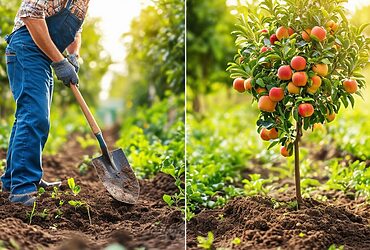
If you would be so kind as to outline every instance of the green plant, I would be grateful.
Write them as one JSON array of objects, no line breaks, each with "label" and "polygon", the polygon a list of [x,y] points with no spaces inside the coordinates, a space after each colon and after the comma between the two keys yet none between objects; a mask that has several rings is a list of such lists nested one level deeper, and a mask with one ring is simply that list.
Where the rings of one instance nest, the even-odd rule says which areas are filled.
[{"label": "green plant", "polygon": [[213,246],[214,238],[214,236],[212,232],[208,232],[208,233],[207,237],[199,236],[197,236],[198,246],[200,248],[207,250],[211,250]]},{"label": "green plant", "polygon": [[249,174],[250,180],[246,179],[241,182],[244,183],[244,191],[246,195],[251,196],[259,194],[262,195],[266,195],[271,191],[272,187],[270,186],[266,186],[266,185],[271,183],[272,181],[268,179],[261,179],[261,175],[259,174]]},{"label": "green plant", "polygon": [[[33,206],[31,212],[27,212],[26,214],[29,219],[29,225],[31,225],[33,217],[36,215],[37,200],[35,200],[33,204]],[[41,195],[45,193],[45,189],[42,187],[40,187],[38,191],[37,198],[41,197]]]},{"label": "green plant", "polygon": [[241,244],[241,239],[238,237],[234,238],[231,242],[232,244],[237,246]]},{"label": "green plant", "polygon": [[5,170],[6,164],[6,159],[1,159],[0,162],[0,172],[3,172]]},{"label": "green plant", "polygon": [[71,190],[73,195],[76,196],[80,193],[81,189],[81,187],[80,186],[75,184],[75,182],[74,178],[69,178],[68,181],[68,185],[70,189]]},{"label": "green plant", "polygon": [[71,200],[67,203],[72,206],[76,209],[80,207],[84,207],[86,208],[89,219],[90,226],[91,224],[92,226],[92,222],[90,212],[90,207],[86,202],[77,200]]},{"label": "green plant", "polygon": [[97,145],[96,140],[97,139],[92,138],[90,134],[86,134],[85,136],[77,136],[76,141],[77,139],[77,141],[80,145],[82,149],[86,149],[90,147],[95,147]]},{"label": "green plant", "polygon": [[343,245],[341,245],[337,246],[336,244],[332,244],[328,249],[329,250],[344,250],[345,249]]},{"label": "green plant", "polygon": [[56,199],[60,199],[60,198],[62,194],[62,192],[60,192],[58,187],[56,185],[55,187],[54,185],[53,190],[51,194],[51,198]]},{"label": "green plant", "polygon": [[79,172],[81,175],[85,175],[91,168],[91,162],[94,157],[95,159],[95,156],[92,157],[92,158],[88,155],[84,155],[83,158],[82,162],[78,165]]},{"label": "green plant", "polygon": [[[257,9],[245,7],[240,9],[240,21],[233,33],[236,37],[236,45],[238,49],[234,62],[229,63],[228,71],[234,82],[247,79],[251,85],[247,90],[258,103],[260,114],[257,122],[258,132],[274,129],[278,131],[278,138],[264,137],[271,142],[269,148],[278,144],[282,145],[281,154],[286,157],[291,155],[294,149],[296,196],[298,203],[302,203],[300,181],[300,174],[299,143],[303,130],[312,129],[315,123],[327,123],[332,115],[338,113],[341,107],[354,106],[355,100],[352,94],[361,95],[360,90],[365,87],[364,76],[359,72],[368,63],[370,39],[364,37],[361,32],[368,26],[355,27],[350,25],[345,15],[345,10],[340,0],[318,3],[307,0],[294,0],[283,2],[268,0],[263,0]],[[340,24],[338,29],[329,26],[322,28],[330,21]],[[288,85],[291,81],[298,91],[289,90]],[[239,85],[234,85],[240,91]],[[268,49],[261,50],[264,46]],[[299,62],[297,67],[297,57]],[[349,84],[348,79],[352,79]]]}]

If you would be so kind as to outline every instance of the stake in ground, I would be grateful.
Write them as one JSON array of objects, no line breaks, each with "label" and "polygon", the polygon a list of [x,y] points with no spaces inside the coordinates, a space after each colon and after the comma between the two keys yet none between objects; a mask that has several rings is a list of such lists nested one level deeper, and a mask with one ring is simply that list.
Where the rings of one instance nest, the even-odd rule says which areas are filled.
[{"label": "stake in ground", "polygon": [[342,105],[347,108],[350,104],[353,108],[355,101],[353,95],[361,95],[361,91],[365,86],[364,76],[359,72],[369,61],[370,39],[361,34],[368,24],[357,27],[352,26],[346,18],[345,10],[340,0],[329,1],[291,0],[287,2],[266,0],[261,2],[258,9],[250,8],[243,14],[242,8],[237,29],[233,33],[236,37],[236,44],[238,51],[234,58],[234,62],[230,62],[228,69],[230,76],[234,79],[233,88],[239,92],[246,92],[252,95],[253,101],[258,102],[258,107],[261,112],[257,122],[258,130],[263,140],[270,141],[269,149],[278,144],[281,144],[281,155],[285,157],[291,156],[294,150],[295,168],[296,197],[298,204],[302,204],[300,185],[299,150],[299,144],[303,130],[311,129],[334,120]]}]

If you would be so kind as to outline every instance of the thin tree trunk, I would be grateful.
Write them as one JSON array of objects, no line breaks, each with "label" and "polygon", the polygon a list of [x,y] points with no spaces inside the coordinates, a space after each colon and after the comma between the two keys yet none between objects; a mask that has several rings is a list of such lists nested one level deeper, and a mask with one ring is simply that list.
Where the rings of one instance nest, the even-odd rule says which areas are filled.
[{"label": "thin tree trunk", "polygon": [[294,147],[295,165],[295,181],[296,191],[296,195],[298,206],[299,209],[300,207],[303,202],[301,194],[301,190],[300,181],[301,181],[300,174],[300,170],[299,151],[299,143],[301,135],[302,125],[300,119],[297,123],[297,128],[296,126],[297,131],[297,135],[296,139],[294,143]]}]

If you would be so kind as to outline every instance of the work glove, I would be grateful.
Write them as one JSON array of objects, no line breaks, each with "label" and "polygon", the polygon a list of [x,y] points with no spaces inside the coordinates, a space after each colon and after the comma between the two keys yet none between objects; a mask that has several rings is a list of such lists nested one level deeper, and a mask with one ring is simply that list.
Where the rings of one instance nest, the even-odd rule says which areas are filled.
[{"label": "work glove", "polygon": [[77,54],[70,54],[66,56],[68,57],[67,58],[70,63],[74,66],[76,74],[77,73],[79,72],[80,65],[79,67],[78,57]]},{"label": "work glove", "polygon": [[70,86],[70,82],[71,83],[78,86],[78,83],[79,79],[77,73],[75,72],[75,68],[65,57],[64,59],[58,62],[54,62],[51,64],[52,68],[53,68],[58,80],[61,80],[66,86]]}]

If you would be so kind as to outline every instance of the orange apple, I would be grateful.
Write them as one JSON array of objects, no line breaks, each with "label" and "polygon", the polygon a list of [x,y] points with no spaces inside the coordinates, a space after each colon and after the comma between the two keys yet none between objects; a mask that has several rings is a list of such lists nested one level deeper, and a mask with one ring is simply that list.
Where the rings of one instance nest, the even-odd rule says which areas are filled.
[{"label": "orange apple", "polygon": [[298,87],[293,84],[293,82],[289,82],[288,86],[287,87],[289,93],[294,94],[299,94],[300,92],[300,87]]},{"label": "orange apple", "polygon": [[326,23],[326,27],[332,34],[337,31],[338,27],[338,24],[336,23],[332,20],[331,20]]},{"label": "orange apple", "polygon": [[311,37],[315,38],[316,39],[321,42],[325,40],[326,38],[326,33],[327,33],[325,29],[324,28],[319,26],[314,26],[316,27],[312,28],[311,33]]},{"label": "orange apple", "polygon": [[265,128],[263,128],[260,133],[260,136],[262,140],[269,141],[270,139],[269,134],[269,130],[268,130]]},{"label": "orange apple", "polygon": [[233,84],[233,88],[239,92],[241,93],[245,91],[244,84],[244,79],[242,78],[236,78],[235,80],[234,78]]},{"label": "orange apple", "polygon": [[258,87],[256,90],[256,92],[259,94],[261,94],[268,91],[267,90],[266,88]]},{"label": "orange apple", "polygon": [[277,132],[276,128],[271,128],[273,129],[268,130],[268,135],[270,139],[277,139],[278,137],[278,130]]},{"label": "orange apple", "polygon": [[358,85],[356,80],[352,79],[347,79],[343,81],[343,86],[346,92],[353,94],[354,93],[358,90]]},{"label": "orange apple", "polygon": [[269,96],[272,101],[277,102],[281,101],[284,97],[284,90],[282,88],[276,87],[272,87],[274,88],[271,88],[269,92]]},{"label": "orange apple", "polygon": [[306,65],[306,59],[304,57],[300,56],[295,56],[291,61],[291,68],[293,68],[295,70],[300,71],[305,69]]},{"label": "orange apple", "polygon": [[258,107],[261,111],[270,112],[274,112],[277,103],[271,100],[269,96],[262,96],[261,98],[260,96],[258,103]]},{"label": "orange apple", "polygon": [[283,39],[283,38],[287,38],[289,37],[289,33],[287,28],[282,26],[283,27],[279,27],[276,31],[276,35],[279,41]]},{"label": "orange apple", "polygon": [[298,87],[305,86],[307,84],[308,78],[306,72],[295,72],[292,77],[292,80],[293,84],[297,86]]},{"label": "orange apple", "polygon": [[312,116],[314,112],[314,108],[313,108],[312,104],[308,103],[303,103],[298,106],[298,112],[300,116],[304,117],[308,117]]},{"label": "orange apple", "polygon": [[276,35],[277,34],[272,34],[270,37],[270,41],[271,45],[274,45],[276,41],[278,41],[279,40]]},{"label": "orange apple", "polygon": [[293,35],[294,34],[294,30],[290,27],[289,26],[288,31],[289,36]]},{"label": "orange apple", "polygon": [[334,112],[330,114],[329,111],[326,115],[326,120],[329,122],[333,121],[335,119],[336,115]]},{"label": "orange apple", "polygon": [[282,65],[284,66],[280,66],[278,70],[278,78],[281,80],[290,80],[292,77],[292,71],[289,65]]},{"label": "orange apple", "polygon": [[310,34],[311,34],[311,30],[312,29],[308,28],[306,29],[302,32],[302,36],[303,40],[308,41],[306,42],[311,41]]},{"label": "orange apple", "polygon": [[273,50],[269,47],[265,46],[263,46],[260,51],[260,53],[263,53],[269,50]]},{"label": "orange apple", "polygon": [[252,89],[252,83],[251,85],[252,78],[251,77],[247,79],[244,81],[244,89],[248,91]]},{"label": "orange apple", "polygon": [[292,152],[289,152],[287,148],[284,146],[282,146],[280,150],[281,155],[285,157],[288,157],[292,155]]},{"label": "orange apple", "polygon": [[323,77],[327,76],[328,72],[328,65],[324,64],[317,64],[312,67],[312,69],[313,71],[320,76],[324,76]]}]

